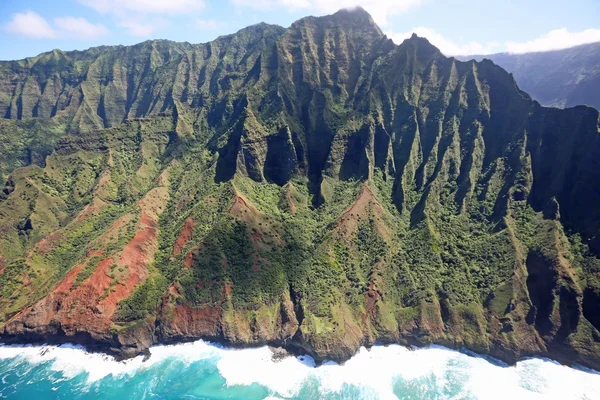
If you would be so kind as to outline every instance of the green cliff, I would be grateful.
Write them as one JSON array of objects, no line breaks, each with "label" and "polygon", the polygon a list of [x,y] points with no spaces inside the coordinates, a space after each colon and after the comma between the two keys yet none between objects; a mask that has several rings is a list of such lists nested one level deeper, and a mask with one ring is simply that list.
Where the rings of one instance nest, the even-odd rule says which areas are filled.
[{"label": "green cliff", "polygon": [[128,357],[139,353],[152,344],[205,338],[242,346],[274,343],[324,359],[346,360],[362,345],[396,342],[407,344],[439,343],[490,354],[509,361],[535,354],[600,368],[600,138],[598,110],[582,107],[563,110],[544,108],[519,89],[511,75],[490,61],[462,62],[444,56],[425,39],[414,36],[398,46],[384,36],[367,13],[359,9],[319,18],[305,17],[287,29],[261,24],[203,45],[155,41],[129,47],[108,47],[65,53],[56,50],[27,60],[0,63],[0,171],[6,183],[0,195],[0,333],[4,341],[72,341]]}]

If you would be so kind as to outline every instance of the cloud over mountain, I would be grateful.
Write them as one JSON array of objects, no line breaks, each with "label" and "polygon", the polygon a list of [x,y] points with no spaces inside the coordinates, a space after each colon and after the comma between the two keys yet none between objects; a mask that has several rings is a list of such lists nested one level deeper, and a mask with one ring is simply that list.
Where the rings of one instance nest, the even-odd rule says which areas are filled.
[{"label": "cloud over mountain", "polygon": [[20,36],[34,38],[54,38],[56,34],[54,30],[46,20],[38,14],[30,10],[28,10],[21,13],[17,13],[13,15],[11,20],[6,24],[4,25],[4,29],[10,33]]}]

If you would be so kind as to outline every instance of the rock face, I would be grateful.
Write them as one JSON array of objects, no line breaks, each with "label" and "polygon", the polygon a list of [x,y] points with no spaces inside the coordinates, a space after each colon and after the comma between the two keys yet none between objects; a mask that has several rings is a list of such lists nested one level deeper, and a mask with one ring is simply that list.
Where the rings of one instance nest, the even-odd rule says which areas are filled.
[{"label": "rock face", "polygon": [[535,354],[600,368],[600,206],[600,140],[598,111],[584,106],[564,110],[543,108],[518,88],[512,76],[489,60],[462,62],[444,56],[425,39],[414,36],[398,46],[385,37],[366,12],[360,9],[318,18],[306,17],[286,29],[262,24],[200,46],[156,41],[129,47],[107,47],[67,53],[56,51],[31,59],[0,64],[0,144],[12,152],[0,156],[0,170],[7,181],[0,195],[0,333],[3,341],[74,341],[125,357],[137,354],[153,343],[207,338],[238,346],[270,344],[310,354],[319,359],[346,360],[362,345],[384,342],[462,346],[510,361]]}]

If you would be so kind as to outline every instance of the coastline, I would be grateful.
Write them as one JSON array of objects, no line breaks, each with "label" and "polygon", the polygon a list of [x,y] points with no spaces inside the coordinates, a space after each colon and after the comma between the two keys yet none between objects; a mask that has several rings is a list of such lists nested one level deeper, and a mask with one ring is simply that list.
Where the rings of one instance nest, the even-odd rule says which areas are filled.
[{"label": "coastline", "polygon": [[548,359],[532,358],[511,366],[489,357],[464,351],[459,352],[440,346],[433,345],[426,348],[407,348],[400,345],[361,347],[355,356],[342,365],[329,361],[320,366],[308,356],[278,358],[270,347],[237,350],[214,343],[199,340],[192,343],[154,346],[150,349],[152,356],[145,360],[142,355],[122,362],[100,353],[91,353],[82,346],[65,345],[59,346],[0,346],[0,391],[9,398],[71,398],[75,400],[92,398],[145,398],[149,390],[156,396],[168,398],[241,398],[252,400],[279,398],[302,399],[376,398],[381,399],[414,398],[484,398],[552,399],[558,400],[596,398],[600,395],[600,373],[582,368],[568,368]]},{"label": "coastline", "polygon": [[192,343],[200,341],[219,346],[224,349],[235,350],[258,349],[266,346],[271,349],[275,360],[290,357],[298,357],[309,356],[314,362],[317,367],[330,362],[342,365],[359,353],[362,348],[370,350],[374,347],[385,347],[397,345],[411,351],[437,346],[471,356],[483,357],[497,365],[505,367],[514,367],[520,362],[536,358],[548,360],[570,368],[584,368],[594,373],[600,374],[600,362],[587,362],[576,353],[572,354],[559,351],[540,353],[529,352],[518,355],[506,349],[497,347],[488,350],[471,348],[450,341],[438,340],[423,342],[413,336],[405,337],[401,341],[389,340],[379,340],[374,343],[364,343],[354,352],[343,357],[321,357],[309,348],[295,340],[246,343],[232,342],[219,337],[202,337],[156,341],[136,352],[130,352],[116,351],[110,342],[94,339],[89,332],[79,332],[76,336],[59,335],[53,335],[30,337],[23,335],[12,336],[0,335],[0,345],[42,346],[46,345],[55,346],[70,345],[83,347],[86,352],[100,354],[112,357],[118,362],[130,360],[139,356],[143,356],[145,361],[152,357],[152,348],[158,346],[173,346]]}]

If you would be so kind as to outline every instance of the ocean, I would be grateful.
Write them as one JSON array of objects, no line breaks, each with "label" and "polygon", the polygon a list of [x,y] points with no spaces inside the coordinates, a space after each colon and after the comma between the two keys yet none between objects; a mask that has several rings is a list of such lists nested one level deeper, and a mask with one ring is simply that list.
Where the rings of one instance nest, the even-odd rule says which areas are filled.
[{"label": "ocean", "polygon": [[89,353],[79,346],[0,346],[0,399],[67,399],[357,399],[585,399],[600,399],[600,373],[583,368],[570,368],[546,359],[526,359],[511,367],[490,358],[434,346],[413,350],[395,345],[363,349],[343,365],[329,363],[316,367],[311,357],[290,357],[274,362],[268,347],[240,350],[228,349],[203,341],[169,346],[156,346],[151,349],[152,355],[146,362],[142,356],[119,363],[107,355]]}]

